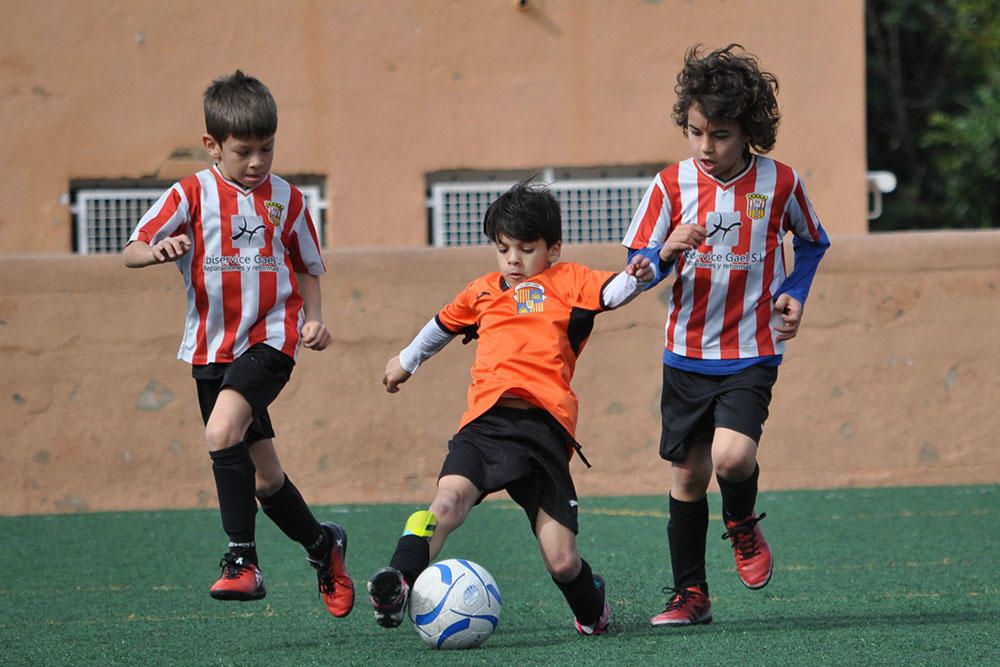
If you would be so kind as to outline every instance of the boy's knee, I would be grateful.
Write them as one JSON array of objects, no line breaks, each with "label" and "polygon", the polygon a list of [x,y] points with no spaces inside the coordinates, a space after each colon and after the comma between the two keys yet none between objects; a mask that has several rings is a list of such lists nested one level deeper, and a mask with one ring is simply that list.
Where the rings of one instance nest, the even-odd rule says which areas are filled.
[{"label": "boy's knee", "polygon": [[564,583],[571,581],[580,573],[581,563],[579,556],[572,550],[567,549],[553,553],[547,554],[546,561],[547,569],[554,580]]},{"label": "boy's knee", "polygon": [[724,479],[736,482],[742,481],[750,476],[756,468],[756,461],[754,456],[742,454],[737,452],[732,452],[727,455],[718,458],[715,463],[715,470],[716,474]]},{"label": "boy's knee", "polygon": [[437,518],[437,524],[449,527],[454,527],[461,523],[465,517],[462,510],[461,499],[458,493],[450,490],[440,490],[430,508],[430,512]]},{"label": "boy's knee", "polygon": [[268,474],[258,469],[255,479],[255,493],[258,498],[268,498],[279,492],[284,484],[285,476],[283,472],[279,475]]},{"label": "boy's knee", "polygon": [[224,422],[215,422],[210,420],[205,429],[205,441],[210,451],[214,451],[226,448],[236,444],[242,440],[242,433],[238,433],[236,429]]}]

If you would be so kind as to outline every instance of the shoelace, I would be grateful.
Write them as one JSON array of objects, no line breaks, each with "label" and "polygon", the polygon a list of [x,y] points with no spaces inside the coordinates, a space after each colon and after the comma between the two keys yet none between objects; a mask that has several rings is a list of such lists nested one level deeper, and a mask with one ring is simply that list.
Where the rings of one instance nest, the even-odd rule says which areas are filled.
[{"label": "shoelace", "polygon": [[757,555],[759,550],[757,542],[756,532],[754,529],[757,523],[766,517],[766,513],[762,513],[759,517],[752,518],[739,525],[729,529],[720,537],[723,539],[730,539],[733,543],[734,549],[738,550],[742,558],[746,559]]},{"label": "shoelace", "polygon": [[333,594],[336,585],[333,572],[331,567],[332,553],[325,558],[319,561],[310,560],[316,569],[319,590],[321,594]]},{"label": "shoelace", "polygon": [[246,566],[242,558],[230,559],[224,557],[220,562],[220,567],[223,568],[223,577],[227,579],[238,579],[246,568]]},{"label": "shoelace", "polygon": [[322,594],[332,594],[335,589],[335,582],[332,573],[327,569],[318,577],[319,589]]},{"label": "shoelace", "polygon": [[682,607],[693,594],[689,589],[680,589],[669,587],[663,587],[662,593],[669,596],[664,612],[671,611]]}]

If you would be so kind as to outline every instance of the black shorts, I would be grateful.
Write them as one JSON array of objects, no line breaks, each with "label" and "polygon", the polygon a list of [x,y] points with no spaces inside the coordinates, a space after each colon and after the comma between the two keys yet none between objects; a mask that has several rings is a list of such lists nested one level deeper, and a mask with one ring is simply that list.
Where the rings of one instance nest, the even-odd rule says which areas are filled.
[{"label": "black shorts", "polygon": [[230,388],[239,392],[251,406],[254,419],[244,437],[245,444],[249,445],[275,435],[267,410],[288,381],[295,363],[292,358],[265,344],[255,344],[232,362],[192,366],[192,375],[196,381],[199,403],[203,420],[206,425],[222,388]]},{"label": "black shorts", "polygon": [[711,441],[716,428],[723,427],[739,432],[759,442],[768,415],[773,386],[777,378],[778,368],[773,366],[756,365],[730,375],[709,375],[680,370],[664,365],[661,404],[662,427],[660,445],[660,457],[672,461],[679,461],[685,458],[691,443]]},{"label": "black shorts", "polygon": [[467,478],[482,492],[477,504],[487,495],[502,489],[526,512],[534,533],[539,507],[557,522],[578,533],[578,505],[576,492],[569,469],[569,453],[574,441],[561,425],[544,410],[501,407],[495,406],[460,430],[449,442],[447,454],[439,476],[458,475]]}]

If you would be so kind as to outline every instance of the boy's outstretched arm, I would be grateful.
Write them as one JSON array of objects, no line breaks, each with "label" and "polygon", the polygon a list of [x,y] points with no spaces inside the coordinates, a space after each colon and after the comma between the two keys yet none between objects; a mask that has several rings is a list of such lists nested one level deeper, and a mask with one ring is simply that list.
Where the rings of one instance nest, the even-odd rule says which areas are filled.
[{"label": "boy's outstretched arm", "polygon": [[395,393],[399,391],[399,385],[408,380],[413,375],[401,367],[399,355],[396,355],[387,362],[382,382],[385,386],[388,393]]},{"label": "boy's outstretched arm", "polygon": [[655,273],[652,263],[646,255],[635,255],[630,260],[625,269],[616,275],[603,287],[601,295],[602,304],[609,310],[623,306],[636,297],[655,278]]},{"label": "boy's outstretched arm", "polygon": [[302,343],[306,348],[321,351],[328,347],[331,341],[331,334],[323,322],[321,292],[319,277],[311,274],[297,272],[296,276],[300,294],[303,300],[303,307],[305,319],[301,332]]},{"label": "boy's outstretched arm", "polygon": [[635,278],[640,288],[652,281],[655,276],[655,271],[653,267],[653,263],[646,257],[639,256],[631,259],[626,267],[625,272]]},{"label": "boy's outstretched arm", "polygon": [[399,391],[399,385],[408,380],[421,364],[445,347],[457,335],[447,331],[438,323],[437,318],[433,318],[425,325],[409,345],[396,356],[392,357],[387,363],[382,382],[386,387],[387,392],[394,393]]},{"label": "boy's outstretched arm", "polygon": [[181,234],[176,236],[170,236],[163,239],[151,246],[144,241],[134,241],[128,244],[123,251],[123,259],[127,268],[136,268],[176,261],[191,249],[191,241],[187,235]]}]

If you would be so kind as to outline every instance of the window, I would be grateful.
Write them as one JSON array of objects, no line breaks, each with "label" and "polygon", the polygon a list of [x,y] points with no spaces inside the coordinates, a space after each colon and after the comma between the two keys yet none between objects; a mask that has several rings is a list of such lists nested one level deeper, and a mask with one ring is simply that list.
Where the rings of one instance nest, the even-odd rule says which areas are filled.
[{"label": "window", "polygon": [[651,165],[628,167],[586,168],[567,168],[509,172],[463,172],[441,173],[429,176],[429,230],[430,244],[436,247],[484,245],[490,242],[482,233],[482,220],[488,206],[501,194],[518,181],[539,173],[538,183],[544,183],[560,203],[563,220],[563,241],[570,243],[597,243],[620,242],[628,228],[633,214],[658,167]]}]

